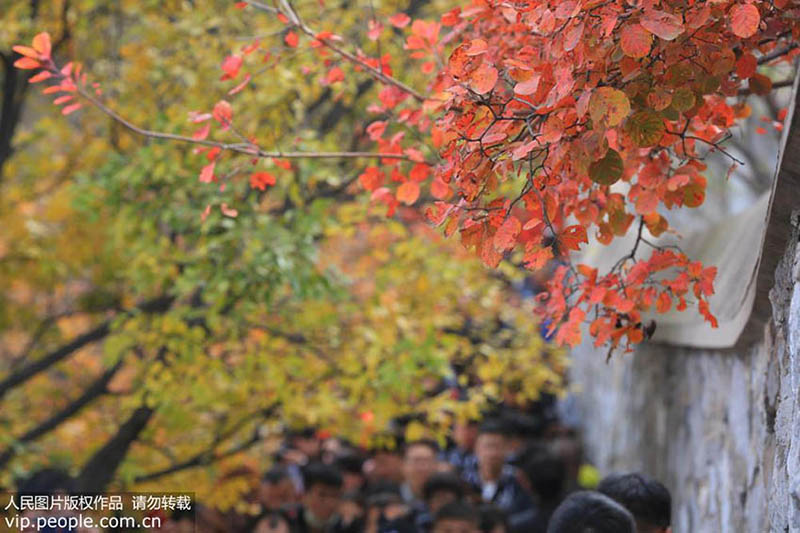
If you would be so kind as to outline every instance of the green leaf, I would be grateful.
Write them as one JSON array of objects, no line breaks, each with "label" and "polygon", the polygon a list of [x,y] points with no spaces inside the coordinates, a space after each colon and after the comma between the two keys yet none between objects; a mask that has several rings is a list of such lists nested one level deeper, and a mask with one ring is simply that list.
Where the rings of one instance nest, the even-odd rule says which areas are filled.
[{"label": "green leaf", "polygon": [[664,123],[660,115],[654,111],[650,110],[643,110],[631,116],[626,125],[627,131],[636,145],[640,147],[645,147],[655,145],[661,138],[665,130]]},{"label": "green leaf", "polygon": [[623,172],[623,161],[619,153],[612,149],[608,149],[606,155],[601,159],[591,164],[589,168],[589,178],[596,183],[603,185],[611,185],[618,181],[621,177]]},{"label": "green leaf", "polygon": [[678,112],[685,112],[695,106],[696,100],[694,93],[688,87],[680,87],[673,93],[671,106]]}]

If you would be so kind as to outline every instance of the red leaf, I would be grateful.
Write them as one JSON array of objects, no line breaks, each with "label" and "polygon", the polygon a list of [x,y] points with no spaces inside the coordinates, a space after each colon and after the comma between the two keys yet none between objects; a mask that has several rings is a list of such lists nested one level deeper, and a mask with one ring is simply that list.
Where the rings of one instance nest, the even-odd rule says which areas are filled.
[{"label": "red leaf", "polygon": [[736,61],[736,72],[740,79],[747,79],[755,74],[758,65],[756,57],[750,53],[745,53]]},{"label": "red leaf", "polygon": [[199,176],[199,181],[203,183],[210,183],[213,181],[214,177],[215,162],[212,162],[202,168],[201,172]]},{"label": "red leaf", "polygon": [[214,107],[212,113],[213,118],[217,120],[224,128],[228,127],[232,119],[232,108],[229,102],[221,99]]},{"label": "red leaf", "polygon": [[238,212],[236,209],[228,207],[227,203],[223,203],[220,205],[220,209],[223,214],[224,215],[229,217],[234,218],[238,216]]},{"label": "red leaf", "polygon": [[367,34],[368,38],[372,41],[377,41],[380,35],[384,28],[380,22],[371,19],[368,23],[368,30]]},{"label": "red leaf", "polygon": [[538,89],[541,77],[539,73],[535,73],[527,80],[517,83],[514,88],[514,93],[521,95],[527,95],[534,94]]},{"label": "red leaf", "polygon": [[372,141],[376,141],[382,137],[386,129],[387,125],[387,121],[375,121],[370,124],[366,129],[366,131]]},{"label": "red leaf", "polygon": [[548,247],[544,247],[537,245],[532,245],[531,247],[526,249],[523,259],[526,268],[533,270],[538,270],[546,266],[549,260],[553,258],[552,248]]},{"label": "red leaf", "polygon": [[335,65],[327,74],[325,82],[330,85],[331,84],[345,80],[344,79],[344,74],[341,68]]},{"label": "red leaf", "polygon": [[269,186],[274,186],[276,182],[275,176],[268,172],[261,171],[259,172],[255,172],[250,176],[249,183],[252,188],[257,189],[264,191]]},{"label": "red leaf", "polygon": [[407,14],[403,13],[397,13],[389,18],[390,24],[397,28],[404,28],[410,23],[411,19]]},{"label": "red leaf", "polygon": [[757,7],[752,4],[736,4],[729,12],[732,32],[739,37],[746,38],[750,37],[756,33],[758,29],[760,21],[760,15]]},{"label": "red leaf", "polygon": [[42,71],[37,74],[33,76],[29,79],[29,83],[37,83],[48,79],[52,77],[52,73],[48,71]]},{"label": "red leaf", "polygon": [[385,176],[377,167],[368,167],[359,177],[359,181],[366,190],[371,191],[377,190],[382,184]]},{"label": "red leaf", "polygon": [[297,34],[293,31],[289,31],[286,35],[284,40],[287,45],[293,48],[298,46],[299,42],[299,38]]},{"label": "red leaf", "polygon": [[222,77],[220,78],[222,81],[235,78],[237,76],[240,69],[243,63],[242,57],[235,55],[228,55],[224,60],[221,67],[224,73]]},{"label": "red leaf", "polygon": [[230,90],[228,91],[227,95],[232,95],[236,94],[244,89],[246,85],[250,82],[251,76],[248,72],[245,76],[242,82],[241,82]]},{"label": "red leaf", "polygon": [[515,246],[517,237],[518,237],[521,231],[521,223],[515,216],[509,216],[498,229],[493,238],[493,245],[497,251],[502,252],[509,250]]},{"label": "red leaf", "polygon": [[559,236],[559,241],[563,247],[569,250],[580,250],[580,243],[588,243],[586,228],[580,225],[573,225],[564,229],[564,230]]},{"label": "red leaf", "polygon": [[416,163],[409,174],[409,178],[414,181],[421,182],[426,180],[430,172],[430,168],[427,164],[421,163]]},{"label": "red leaf", "polygon": [[62,111],[62,115],[68,115],[76,111],[81,108],[83,104],[81,103],[74,103],[76,104],[69,105],[63,108]]},{"label": "red leaf", "polygon": [[666,12],[654,10],[648,10],[640,22],[641,26],[664,40],[670,41],[674,39],[683,32],[683,26],[681,18],[675,15]]},{"label": "red leaf", "polygon": [[641,58],[648,55],[652,44],[652,35],[640,24],[629,24],[623,27],[620,33],[620,43],[623,51],[627,56],[635,58]]},{"label": "red leaf", "polygon": [[539,144],[537,140],[533,140],[529,142],[521,145],[516,148],[512,151],[512,160],[516,161],[525,157]]}]

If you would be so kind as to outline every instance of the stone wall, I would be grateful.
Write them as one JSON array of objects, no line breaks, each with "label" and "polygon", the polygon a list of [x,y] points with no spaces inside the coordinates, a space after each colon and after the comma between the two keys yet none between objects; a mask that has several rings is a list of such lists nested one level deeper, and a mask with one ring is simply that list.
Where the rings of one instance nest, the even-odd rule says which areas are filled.
[{"label": "stone wall", "polygon": [[761,340],[745,348],[723,351],[702,351],[651,344],[642,347],[634,354],[616,354],[607,365],[604,353],[583,345],[575,351],[571,374],[577,393],[588,457],[602,472],[643,470],[666,482],[673,494],[673,532],[678,533],[800,532],[800,249],[796,222],[791,240],[778,267],[770,297],[774,314]]}]

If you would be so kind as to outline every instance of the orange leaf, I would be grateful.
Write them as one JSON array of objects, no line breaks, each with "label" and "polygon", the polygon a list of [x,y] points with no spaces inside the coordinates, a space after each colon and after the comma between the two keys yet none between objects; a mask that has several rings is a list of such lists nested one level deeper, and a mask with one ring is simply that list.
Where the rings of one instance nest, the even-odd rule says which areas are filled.
[{"label": "orange leaf", "polygon": [[377,167],[368,167],[359,177],[359,181],[366,190],[371,191],[377,190],[382,184],[385,176]]},{"label": "orange leaf", "polygon": [[407,181],[400,186],[397,191],[397,200],[409,205],[414,204],[418,199],[420,192],[419,183],[412,181]]},{"label": "orange leaf", "polygon": [[525,267],[531,270],[538,270],[546,266],[549,260],[553,258],[552,248],[548,247],[543,247],[538,245],[534,245],[527,249],[523,257],[523,260]]},{"label": "orange leaf", "polygon": [[47,32],[43,32],[36,35],[33,39],[32,44],[34,49],[40,53],[43,58],[49,58],[51,55],[51,49],[52,49],[50,36]]},{"label": "orange leaf", "polygon": [[23,56],[38,60],[40,56],[39,52],[32,48],[27,46],[17,45],[12,47],[12,50],[18,53]]},{"label": "orange leaf", "polygon": [[452,192],[448,184],[439,178],[435,178],[431,183],[431,193],[434,198],[441,200],[445,200],[450,196]]},{"label": "orange leaf", "polygon": [[656,309],[658,313],[663,313],[667,312],[671,308],[672,302],[671,298],[667,292],[661,292],[656,302]]},{"label": "orange leaf", "polygon": [[15,67],[22,70],[35,69],[41,67],[41,63],[38,61],[29,57],[23,57],[19,59],[14,63]]},{"label": "orange leaf", "polygon": [[492,90],[497,82],[498,78],[498,73],[495,67],[488,63],[484,62],[469,76],[470,85],[475,92],[479,94],[485,94]]}]

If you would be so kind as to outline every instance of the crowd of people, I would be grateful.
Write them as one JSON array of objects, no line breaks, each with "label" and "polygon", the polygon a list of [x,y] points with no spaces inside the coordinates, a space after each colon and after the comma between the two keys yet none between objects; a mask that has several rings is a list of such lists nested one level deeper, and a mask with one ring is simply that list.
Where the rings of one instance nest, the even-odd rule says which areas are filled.
[{"label": "crowd of people", "polygon": [[501,413],[485,417],[481,423],[469,422],[454,425],[449,444],[443,449],[435,440],[417,439],[366,451],[336,438],[322,438],[311,428],[289,434],[282,449],[274,456],[274,466],[263,475],[258,490],[253,493],[261,512],[253,515],[205,513],[200,509],[196,518],[197,531],[275,533],[657,533],[670,532],[671,499],[668,490],[661,483],[640,473],[614,474],[602,480],[595,490],[583,490],[577,483],[575,451],[558,436],[534,434],[512,414]]}]

